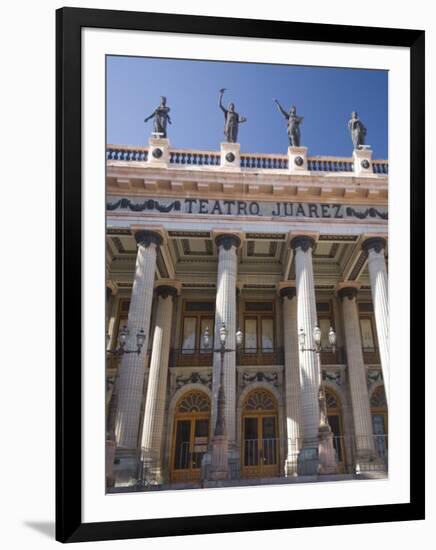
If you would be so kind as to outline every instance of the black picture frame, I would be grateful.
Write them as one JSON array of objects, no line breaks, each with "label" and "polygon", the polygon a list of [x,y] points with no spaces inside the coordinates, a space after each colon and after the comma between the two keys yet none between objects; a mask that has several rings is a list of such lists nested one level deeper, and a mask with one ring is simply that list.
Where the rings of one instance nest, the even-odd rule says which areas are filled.
[{"label": "black picture frame", "polygon": [[81,414],[81,378],[80,369],[82,352],[81,323],[82,232],[81,217],[82,200],[81,177],[81,70],[82,28],[118,29],[307,41],[404,47],[410,50],[411,71],[410,88],[410,166],[411,220],[410,305],[411,317],[410,348],[413,354],[410,358],[410,365],[422,366],[424,362],[423,323],[424,261],[424,135],[425,83],[424,67],[425,31],[397,29],[194,16],[71,8],[61,8],[56,12],[56,72],[57,148],[56,152],[57,206],[56,226],[57,234],[57,289],[56,338],[57,344],[56,419],[56,540],[63,542],[89,541],[274,529],[332,525],[398,521],[425,519],[424,496],[425,445],[424,440],[424,372],[422,368],[410,370],[411,439],[410,472],[410,503],[396,504],[225,515],[86,523],[82,523]]}]

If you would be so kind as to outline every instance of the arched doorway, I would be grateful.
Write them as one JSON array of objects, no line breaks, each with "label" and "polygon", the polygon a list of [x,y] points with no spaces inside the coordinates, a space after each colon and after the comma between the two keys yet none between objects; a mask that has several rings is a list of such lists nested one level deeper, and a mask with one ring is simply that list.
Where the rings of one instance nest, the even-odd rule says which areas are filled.
[{"label": "arched doorway", "polygon": [[251,392],[244,401],[242,412],[242,454],[241,459],[243,477],[271,477],[279,474],[279,449],[278,426],[278,416],[277,403],[275,398],[268,390],[258,389]]},{"label": "arched doorway", "polygon": [[210,411],[210,399],[206,394],[198,390],[194,390],[183,395],[177,404],[174,421],[174,425],[171,460],[171,466],[170,477],[172,481],[190,481],[199,480],[201,475],[201,460],[207,449],[209,437]]},{"label": "arched doorway", "polygon": [[344,472],[346,463],[346,453],[343,428],[342,407],[340,401],[336,393],[328,387],[325,390],[327,413],[328,421],[334,437],[333,441],[336,452],[339,472]]},{"label": "arched doorway", "polygon": [[383,461],[387,462],[388,450],[388,416],[386,396],[385,394],[384,387],[380,385],[375,388],[370,397],[370,405],[375,446],[379,456]]}]

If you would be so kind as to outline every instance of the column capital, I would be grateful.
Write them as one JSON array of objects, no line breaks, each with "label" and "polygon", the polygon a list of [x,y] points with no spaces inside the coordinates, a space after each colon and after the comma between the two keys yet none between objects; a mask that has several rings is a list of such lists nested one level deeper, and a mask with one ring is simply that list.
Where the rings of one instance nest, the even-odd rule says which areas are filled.
[{"label": "column capital", "polygon": [[157,286],[155,290],[157,296],[165,299],[170,296],[171,297],[176,297],[178,293],[178,288],[175,286],[168,284],[162,284],[158,286]]},{"label": "column capital", "polygon": [[159,246],[163,244],[163,239],[162,235],[158,232],[150,230],[137,230],[135,233],[135,239],[138,245],[148,248],[152,244]]},{"label": "column capital", "polygon": [[342,302],[346,297],[350,300],[352,300],[356,298],[358,293],[358,288],[354,286],[342,286],[338,291],[338,295]]},{"label": "column capital", "polygon": [[378,254],[379,253],[386,248],[387,244],[386,239],[382,237],[370,237],[363,241],[362,245],[362,249],[368,254],[371,249],[375,250]]},{"label": "column capital", "polygon": [[280,288],[279,293],[279,294],[283,299],[288,298],[286,299],[292,300],[295,296],[296,298],[296,287],[294,286],[288,286]]},{"label": "column capital", "polygon": [[314,248],[316,242],[314,238],[308,235],[297,235],[291,239],[290,245],[291,249],[295,251],[297,248],[301,248],[304,252],[307,252],[309,248]]},{"label": "column capital", "polygon": [[225,233],[219,235],[215,237],[215,242],[218,247],[222,246],[225,250],[229,250],[233,245],[237,250],[241,244],[241,240],[239,236],[229,233],[229,234]]}]

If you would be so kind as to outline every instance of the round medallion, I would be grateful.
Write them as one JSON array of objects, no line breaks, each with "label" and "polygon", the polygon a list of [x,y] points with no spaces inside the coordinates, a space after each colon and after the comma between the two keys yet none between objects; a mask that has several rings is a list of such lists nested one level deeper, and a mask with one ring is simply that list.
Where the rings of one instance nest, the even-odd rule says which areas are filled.
[{"label": "round medallion", "polygon": [[157,159],[161,158],[163,154],[163,153],[162,149],[158,148],[154,148],[152,152],[152,156]]},{"label": "round medallion", "polygon": [[368,169],[370,165],[368,160],[366,159],[365,159],[361,161],[361,164],[362,168],[367,169]]},{"label": "round medallion", "polygon": [[227,153],[225,159],[226,157],[227,162],[231,163],[234,162],[235,158],[235,156],[232,152],[228,152],[230,153]]},{"label": "round medallion", "polygon": [[296,158],[295,156],[294,162],[297,166],[301,167],[303,165],[304,161],[302,157],[301,156],[297,156]]}]

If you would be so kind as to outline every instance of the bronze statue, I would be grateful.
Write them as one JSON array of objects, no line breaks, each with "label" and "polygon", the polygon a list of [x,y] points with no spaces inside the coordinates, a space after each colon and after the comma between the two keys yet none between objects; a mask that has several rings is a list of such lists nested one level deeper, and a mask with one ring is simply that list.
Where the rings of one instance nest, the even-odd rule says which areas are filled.
[{"label": "bronze statue", "polygon": [[287,128],[289,141],[289,145],[293,147],[299,147],[301,138],[300,125],[303,121],[303,117],[297,116],[296,109],[295,105],[290,107],[289,113],[285,111],[277,99],[273,99],[279,110],[287,120]]},{"label": "bronze statue", "polygon": [[169,114],[170,108],[166,106],[166,97],[162,96],[161,97],[160,105],[155,109],[151,115],[144,119],[144,123],[148,122],[150,119],[154,118],[154,131],[155,137],[163,138],[167,138],[167,123],[171,125],[171,120]]},{"label": "bronze statue", "polygon": [[227,110],[223,105],[222,100],[224,93],[226,89],[224,88],[220,90],[219,105],[221,109],[224,113],[225,119],[224,134],[226,137],[226,141],[232,143],[236,143],[237,141],[239,124],[248,121],[245,117],[241,116],[235,111],[235,107],[234,103],[230,103]]},{"label": "bronze statue", "polygon": [[357,112],[352,112],[351,118],[348,123],[348,128],[351,134],[351,138],[353,143],[354,150],[359,149],[365,144],[365,138],[367,131],[361,120],[359,118]]}]

